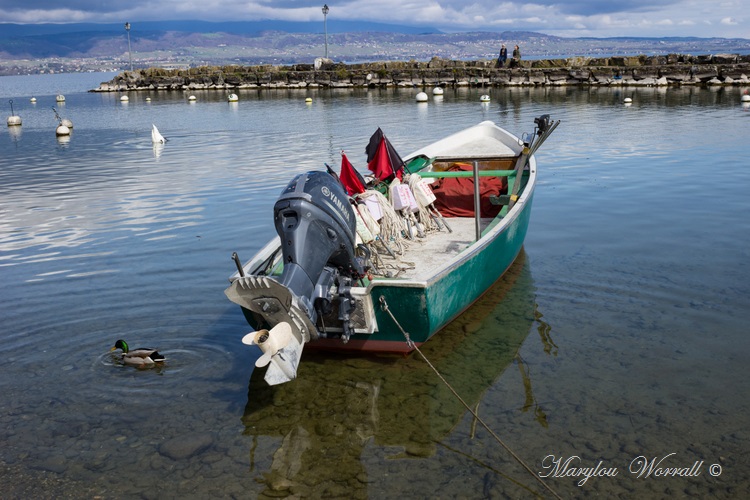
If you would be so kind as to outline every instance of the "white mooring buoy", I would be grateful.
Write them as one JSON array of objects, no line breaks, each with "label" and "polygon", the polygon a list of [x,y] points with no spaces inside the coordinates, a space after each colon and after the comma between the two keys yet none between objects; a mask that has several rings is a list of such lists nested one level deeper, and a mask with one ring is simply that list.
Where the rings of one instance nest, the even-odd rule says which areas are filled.
[{"label": "white mooring buoy", "polygon": [[230,93],[228,97],[228,102],[238,102],[239,99],[238,98],[237,94],[233,93]]},{"label": "white mooring buoy", "polygon": [[416,101],[419,102],[426,102],[428,101],[428,97],[426,93],[424,92],[419,92],[416,96]]},{"label": "white mooring buoy", "polygon": [[120,101],[123,102],[127,102],[129,101],[129,97],[126,95],[124,95],[120,97]]},{"label": "white mooring buoy", "polygon": [[490,102],[491,99],[489,95],[485,94],[480,96],[480,101],[483,102]]},{"label": "white mooring buoy", "polygon": [[56,102],[60,103],[65,102],[65,96],[61,94],[58,94],[56,97]]},{"label": "white mooring buoy", "polygon": [[188,100],[192,102],[195,101],[196,101],[196,96],[192,95],[191,94],[188,98]]},{"label": "white mooring buoy", "polygon": [[53,111],[58,122],[58,126],[55,133],[59,136],[65,136],[70,134],[73,128],[73,124],[71,120],[63,118],[61,118],[56,109],[52,107]]},{"label": "white mooring buoy", "polygon": [[750,94],[749,94],[746,93],[741,96],[741,102],[750,102]]},{"label": "white mooring buoy", "polygon": [[13,108],[13,100],[9,100],[9,102],[11,109],[11,116],[8,117],[7,122],[7,126],[11,127],[20,126],[22,125],[22,121],[20,116],[16,115],[15,114]]},{"label": "white mooring buoy", "polygon": [[443,95],[444,93],[443,89],[440,87],[435,87],[432,92],[434,96],[435,95]]}]

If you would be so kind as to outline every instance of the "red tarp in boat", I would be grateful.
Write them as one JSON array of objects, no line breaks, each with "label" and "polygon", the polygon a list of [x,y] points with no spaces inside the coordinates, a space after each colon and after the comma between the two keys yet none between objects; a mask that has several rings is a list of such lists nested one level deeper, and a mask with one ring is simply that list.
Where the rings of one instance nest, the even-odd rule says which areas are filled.
[{"label": "red tarp in boat", "polygon": [[[474,178],[468,178],[445,178],[439,179],[431,185],[433,192],[437,198],[434,205],[444,217],[474,217]],[[508,183],[506,177],[482,177],[480,181],[480,195],[481,201],[480,206],[481,218],[494,218],[503,206],[492,204],[488,197],[493,195],[507,194]],[[451,171],[473,171],[472,165],[464,163],[454,163],[446,170]]]}]

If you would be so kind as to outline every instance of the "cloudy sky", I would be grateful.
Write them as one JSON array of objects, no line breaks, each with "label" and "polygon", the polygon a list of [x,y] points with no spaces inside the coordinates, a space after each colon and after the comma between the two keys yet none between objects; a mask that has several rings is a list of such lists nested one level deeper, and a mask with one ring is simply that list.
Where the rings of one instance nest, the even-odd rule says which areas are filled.
[{"label": "cloudy sky", "polygon": [[[733,37],[750,38],[750,0],[542,0],[505,2],[501,0],[329,0],[328,21],[365,21],[430,26],[447,31],[487,30],[492,31],[517,30],[536,31],[559,36],[642,36],[659,37],[672,36]],[[321,7],[326,0],[313,2],[308,0],[251,0],[245,3],[234,0],[65,0],[0,0],[0,22],[22,23],[117,22],[129,21],[184,20],[222,21],[277,19],[291,21],[322,21]]]}]

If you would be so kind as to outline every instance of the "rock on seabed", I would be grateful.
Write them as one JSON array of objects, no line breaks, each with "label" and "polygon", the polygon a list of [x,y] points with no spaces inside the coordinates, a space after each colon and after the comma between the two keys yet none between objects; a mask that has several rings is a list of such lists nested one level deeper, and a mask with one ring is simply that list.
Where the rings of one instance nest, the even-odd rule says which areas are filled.
[{"label": "rock on seabed", "polygon": [[183,460],[188,459],[209,448],[214,442],[213,436],[207,433],[200,434],[190,434],[169,439],[159,446],[159,453],[174,460]]}]

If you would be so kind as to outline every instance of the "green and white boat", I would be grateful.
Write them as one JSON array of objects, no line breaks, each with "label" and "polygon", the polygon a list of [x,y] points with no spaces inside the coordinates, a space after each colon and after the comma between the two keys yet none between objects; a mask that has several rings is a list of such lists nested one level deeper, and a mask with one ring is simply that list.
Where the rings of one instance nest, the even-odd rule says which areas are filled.
[{"label": "green and white boat", "polygon": [[[244,265],[234,254],[238,270],[231,277],[226,296],[239,305],[255,331],[243,337],[243,344],[258,345],[263,352],[255,366],[268,366],[265,379],[272,385],[295,379],[303,347],[330,350],[409,352],[424,343],[472,304],[501,277],[519,255],[528,229],[538,170],[534,153],[559,124],[546,115],[535,119],[535,130],[520,139],[487,120],[418,150],[403,159],[404,173],[432,184],[436,201],[428,208],[438,230],[425,231],[419,222],[403,225],[403,242],[382,236],[365,246],[356,235],[357,208],[338,179],[326,172],[310,172],[296,176],[283,191],[273,210],[278,235]],[[411,228],[419,229],[420,237],[411,234]],[[410,218],[409,210],[400,211]]]}]

